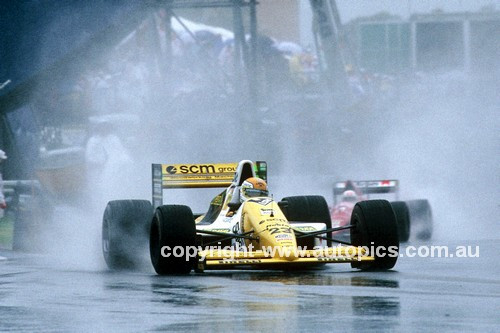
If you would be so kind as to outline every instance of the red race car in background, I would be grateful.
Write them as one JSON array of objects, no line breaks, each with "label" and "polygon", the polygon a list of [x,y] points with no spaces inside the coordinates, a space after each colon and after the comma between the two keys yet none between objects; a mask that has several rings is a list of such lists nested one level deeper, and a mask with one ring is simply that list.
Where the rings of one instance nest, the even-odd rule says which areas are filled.
[{"label": "red race car in background", "polygon": [[[345,226],[349,225],[352,211],[356,202],[364,200],[372,199],[374,195],[378,197],[388,194],[394,194],[396,201],[392,201],[391,205],[397,218],[400,242],[407,242],[410,237],[412,227],[416,230],[415,235],[418,240],[429,240],[432,234],[432,214],[430,205],[428,201],[424,199],[405,201],[399,201],[399,180],[384,180],[352,181],[348,181],[335,182],[333,190],[334,203],[330,210],[332,225],[333,228]],[[337,238],[343,238],[348,237],[348,233],[341,231],[337,231],[333,236]]]}]

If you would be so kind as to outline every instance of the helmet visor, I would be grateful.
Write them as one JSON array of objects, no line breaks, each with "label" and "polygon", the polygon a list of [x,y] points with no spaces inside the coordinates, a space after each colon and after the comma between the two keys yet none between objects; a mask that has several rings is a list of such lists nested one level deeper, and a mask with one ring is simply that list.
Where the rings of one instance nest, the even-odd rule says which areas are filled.
[{"label": "helmet visor", "polygon": [[253,197],[259,197],[268,196],[268,192],[269,191],[265,190],[250,188],[244,188],[243,191],[244,196],[248,198]]}]

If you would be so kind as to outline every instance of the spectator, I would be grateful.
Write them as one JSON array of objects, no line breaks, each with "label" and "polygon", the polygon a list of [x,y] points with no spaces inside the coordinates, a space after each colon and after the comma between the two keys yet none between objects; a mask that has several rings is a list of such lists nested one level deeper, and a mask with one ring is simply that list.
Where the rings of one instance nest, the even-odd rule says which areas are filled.
[{"label": "spectator", "polygon": [[268,36],[258,35],[256,39],[256,44],[259,61],[257,62],[262,65],[260,69],[263,72],[266,92],[269,96],[278,91],[282,91],[288,88],[291,82],[288,60],[284,56],[280,50],[276,48],[274,40]]},{"label": "spectator", "polygon": [[108,201],[124,195],[127,193],[129,182],[124,182],[124,179],[131,179],[129,172],[133,163],[132,158],[119,137],[115,132],[114,127],[111,120],[101,119],[97,119],[94,127],[93,134],[89,139],[86,145],[85,154],[87,166],[88,180],[88,184],[91,190],[92,204],[100,209]]}]

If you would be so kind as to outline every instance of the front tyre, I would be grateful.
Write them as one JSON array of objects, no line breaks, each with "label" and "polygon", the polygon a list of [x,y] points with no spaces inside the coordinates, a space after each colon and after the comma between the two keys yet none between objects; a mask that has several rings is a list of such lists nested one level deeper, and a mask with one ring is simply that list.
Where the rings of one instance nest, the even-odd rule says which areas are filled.
[{"label": "front tyre", "polygon": [[[293,222],[318,222],[325,223],[327,229],[332,228],[332,225],[330,213],[327,202],[323,196],[313,195],[307,196],[292,196],[283,198],[282,200],[285,204],[283,205],[282,210],[287,220],[293,224]],[[328,240],[326,245],[331,246],[331,241]],[[330,238],[333,236],[329,233],[325,235]],[[305,245],[304,243],[299,245]]]},{"label": "front tyre", "polygon": [[153,266],[156,272],[160,275],[183,274],[188,274],[194,267],[196,259],[195,241],[196,239],[196,227],[194,217],[190,208],[182,205],[164,205],[157,208],[153,217],[150,232],[150,255]]},{"label": "front tyre", "polygon": [[[353,246],[362,246],[370,249],[369,255],[376,257],[374,261],[359,261],[351,263],[351,267],[366,270],[387,270],[393,268],[397,260],[399,249],[399,242],[398,229],[396,217],[390,203],[385,200],[369,200],[358,202],[354,207],[351,218],[351,242]],[[370,253],[373,248],[376,253]]]}]

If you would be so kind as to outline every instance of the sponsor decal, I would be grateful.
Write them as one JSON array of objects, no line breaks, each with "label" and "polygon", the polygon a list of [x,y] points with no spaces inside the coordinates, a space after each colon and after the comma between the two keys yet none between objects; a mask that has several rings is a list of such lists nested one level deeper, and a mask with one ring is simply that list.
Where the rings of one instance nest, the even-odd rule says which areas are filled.
[{"label": "sponsor decal", "polygon": [[233,260],[229,260],[223,259],[225,260],[219,260],[218,263],[221,264],[255,264],[262,263],[262,260],[258,259],[249,260],[247,259],[243,259],[239,260],[237,259]]},{"label": "sponsor decal", "polygon": [[178,174],[176,173],[185,174],[193,173],[191,174],[206,173],[216,173],[216,170],[214,165],[198,165],[194,164],[196,165],[177,165],[179,166],[171,165],[166,167],[166,172],[170,174]]},{"label": "sponsor decal", "polygon": [[[275,225],[284,225],[282,224],[288,225],[288,221],[286,219],[276,218],[270,218],[266,219],[259,221],[259,225],[268,222],[274,222],[278,223]],[[280,222],[282,223],[279,223]]]},{"label": "sponsor decal", "polygon": [[274,210],[272,209],[260,209],[261,215],[270,215],[274,213]]},{"label": "sponsor decal", "polygon": [[195,164],[185,165],[182,164],[178,165],[164,165],[164,173],[167,173],[171,175],[178,174],[206,174],[227,173],[231,173],[236,172],[236,165],[232,164]]},{"label": "sponsor decal", "polygon": [[167,166],[166,168],[166,172],[170,174],[174,174],[177,173],[177,168],[174,166]]},{"label": "sponsor decal", "polygon": [[217,232],[222,233],[230,233],[231,231],[231,229],[227,228],[217,228],[215,229],[207,229],[207,231]]},{"label": "sponsor decal", "polygon": [[316,231],[316,228],[315,228],[311,226],[298,226],[293,228],[299,231]]},{"label": "sponsor decal", "polygon": [[287,227],[291,226],[287,223],[279,223],[279,221],[271,221],[273,222],[277,222],[275,223],[266,225],[266,228],[275,227]]},{"label": "sponsor decal", "polygon": [[292,240],[292,238],[291,234],[277,234],[279,235],[275,235],[275,239],[278,240]]},{"label": "sponsor decal", "polygon": [[219,166],[218,168],[217,166],[217,171],[221,173],[224,172],[236,172],[236,166]]},{"label": "sponsor decal", "polygon": [[271,235],[279,233],[290,234],[292,233],[290,226],[284,225],[277,227],[269,227],[269,225],[266,229],[270,232]]},{"label": "sponsor decal", "polygon": [[[244,233],[244,225],[245,213],[243,213],[241,217],[240,222],[234,224],[232,229],[234,234],[237,234]],[[243,238],[233,238],[231,241],[232,244],[237,246],[244,247],[245,245],[245,239]]]},{"label": "sponsor decal", "polygon": [[[240,247],[244,247],[245,245],[245,240],[242,238],[232,238],[231,243],[233,246]],[[239,234],[240,232],[240,227],[239,223],[235,223],[232,228],[233,235],[234,234]]]},{"label": "sponsor decal", "polygon": [[353,258],[357,258],[355,257],[351,258],[347,257],[337,257],[333,258],[329,257],[318,257],[317,260],[321,262],[338,262],[353,261]]}]

